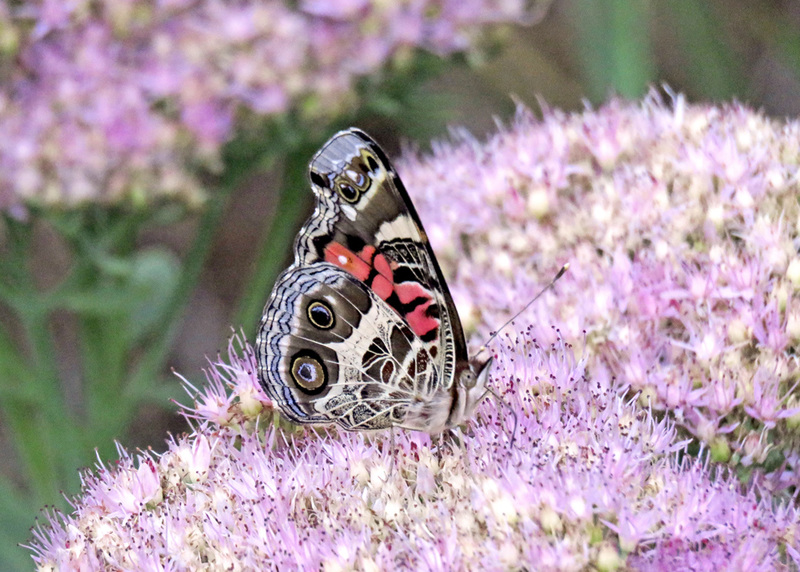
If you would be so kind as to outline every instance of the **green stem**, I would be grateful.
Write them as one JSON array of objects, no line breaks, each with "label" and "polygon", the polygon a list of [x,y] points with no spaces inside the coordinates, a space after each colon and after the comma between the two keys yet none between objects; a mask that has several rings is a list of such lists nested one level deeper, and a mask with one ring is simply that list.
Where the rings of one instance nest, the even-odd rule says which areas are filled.
[{"label": "green stem", "polygon": [[640,97],[655,77],[655,65],[648,31],[651,7],[646,2],[630,2],[626,0],[577,0],[573,5],[575,12],[574,20],[579,38],[581,64],[588,92],[593,102],[600,102],[607,98],[610,91],[628,97]]},{"label": "green stem", "polygon": [[307,212],[312,197],[307,178],[308,160],[319,145],[316,139],[289,151],[284,173],[282,189],[271,225],[264,236],[260,252],[234,322],[235,327],[241,326],[250,339],[253,338],[267,295],[281,270],[285,265],[293,239]]},{"label": "green stem", "polygon": [[31,364],[25,367],[11,368],[8,360],[3,369],[6,388],[15,392],[18,398],[5,405],[11,413],[15,444],[35,498],[42,499],[46,502],[59,502],[58,489],[68,484],[77,485],[78,479],[74,469],[85,461],[81,455],[82,444],[59,381],[58,357],[49,326],[49,306],[38,293],[39,289],[28,267],[33,233],[32,225],[7,218],[8,244],[7,265],[14,268],[13,277],[3,276],[9,296],[5,301],[15,310],[27,344],[27,352],[17,351],[9,335],[3,337],[1,352],[19,364]]},{"label": "green stem", "polygon": [[133,397],[136,401],[147,393],[148,388],[154,383],[163,366],[165,359],[172,347],[172,343],[180,326],[180,318],[197,283],[233,185],[220,187],[217,193],[212,194],[199,221],[197,234],[190,250],[185,258],[178,282],[172,294],[171,299],[159,321],[159,325],[154,330],[155,334],[147,343],[147,349],[135,367],[124,393],[129,397]]},{"label": "green stem", "polygon": [[682,68],[685,72],[685,84],[704,98],[725,99],[730,98],[732,94],[745,94],[747,90],[742,78],[746,77],[739,62],[726,44],[724,29],[720,24],[721,20],[709,3],[702,0],[685,0],[671,4],[664,13],[675,34],[675,44],[682,50],[683,60]]},{"label": "green stem", "polygon": [[215,190],[211,192],[200,219],[196,236],[191,248],[185,258],[177,285],[155,331],[155,336],[147,342],[147,349],[135,367],[125,391],[126,395],[138,398],[148,395],[150,388],[163,367],[165,359],[180,326],[180,318],[197,283],[231,193],[249,175],[276,155],[275,150],[281,146],[281,134],[285,126],[276,126],[266,130],[255,140],[235,141],[228,145],[225,155],[225,179],[219,182]]},{"label": "green stem", "polygon": [[0,403],[3,418],[6,422],[15,445],[15,450],[34,503],[55,502],[58,498],[58,489],[59,463],[51,441],[51,433],[47,418],[42,418],[42,407],[47,401],[52,401],[53,397],[41,394],[36,388],[36,373],[25,367],[26,360],[16,349],[5,331],[0,331],[0,377],[2,381],[2,393]]},{"label": "green stem", "polygon": [[81,322],[81,333],[80,337],[83,347],[83,367],[86,390],[87,431],[103,456],[113,450],[113,441],[122,439],[130,421],[135,415],[139,405],[136,400],[120,398],[127,372],[125,368],[129,354],[132,349],[128,344],[129,338],[119,332],[119,325],[113,319],[90,317],[82,317]]},{"label": "green stem", "polygon": [[19,547],[18,544],[30,538],[30,527],[32,523],[30,496],[22,493],[12,480],[0,475],[0,512],[3,516],[0,522],[0,570],[21,570],[30,568],[30,553]]}]

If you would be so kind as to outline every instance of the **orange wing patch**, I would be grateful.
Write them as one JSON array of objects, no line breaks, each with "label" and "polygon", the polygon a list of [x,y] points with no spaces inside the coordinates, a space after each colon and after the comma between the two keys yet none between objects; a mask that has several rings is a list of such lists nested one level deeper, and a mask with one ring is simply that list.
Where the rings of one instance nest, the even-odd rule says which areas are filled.
[{"label": "orange wing patch", "polygon": [[[392,307],[405,319],[415,334],[421,337],[428,335],[433,331],[438,332],[439,319],[428,315],[429,309],[434,302],[429,292],[421,285],[415,282],[394,283],[394,270],[398,265],[379,252],[376,256],[376,248],[369,244],[356,254],[338,242],[331,242],[324,249],[325,261],[344,269],[356,278],[363,282]],[[416,301],[412,308],[402,308]],[[394,293],[395,299],[389,300]]]}]

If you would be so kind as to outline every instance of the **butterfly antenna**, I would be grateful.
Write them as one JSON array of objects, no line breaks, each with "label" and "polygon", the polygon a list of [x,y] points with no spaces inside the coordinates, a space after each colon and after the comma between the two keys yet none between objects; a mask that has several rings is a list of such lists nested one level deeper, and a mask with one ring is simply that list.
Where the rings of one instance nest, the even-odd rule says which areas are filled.
[{"label": "butterfly antenna", "polygon": [[487,342],[480,347],[475,357],[476,357],[486,350],[488,345],[496,338],[499,333],[516,319],[534,303],[541,296],[558,281],[569,268],[569,263],[565,263],[552,280],[532,299],[520,310],[491,335]]}]

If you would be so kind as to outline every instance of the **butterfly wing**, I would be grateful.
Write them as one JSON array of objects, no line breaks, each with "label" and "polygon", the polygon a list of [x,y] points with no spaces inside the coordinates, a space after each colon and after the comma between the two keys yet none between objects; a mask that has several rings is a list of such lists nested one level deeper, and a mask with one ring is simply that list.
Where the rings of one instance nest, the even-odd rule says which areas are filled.
[{"label": "butterfly wing", "polygon": [[455,362],[468,359],[462,327],[448,288],[415,209],[399,177],[381,148],[365,133],[356,128],[336,134],[313,158],[310,165],[310,177],[318,202],[318,207],[296,245],[296,259],[302,263],[324,260],[344,268],[366,283],[407,321],[418,336],[425,341],[438,341],[444,345],[442,359],[446,379],[451,379]]},{"label": "butterfly wing", "polygon": [[397,425],[432,430],[445,426],[455,398],[453,385],[458,368],[468,367],[467,349],[457,312],[416,211],[389,160],[375,142],[363,132],[353,129],[336,134],[310,162],[310,178],[317,200],[316,209],[299,234],[295,247],[295,263],[279,277],[262,318],[257,343],[260,382],[289,418],[300,423],[336,423],[348,429],[374,429]]},{"label": "butterfly wing", "polygon": [[407,408],[417,396],[430,394],[439,384],[439,372],[434,366],[428,347],[411,330],[405,321],[366,285],[341,268],[325,262],[291,268],[278,283],[264,318],[258,340],[259,369],[263,385],[287,417],[298,423],[336,423],[347,429],[379,429],[403,424]]}]

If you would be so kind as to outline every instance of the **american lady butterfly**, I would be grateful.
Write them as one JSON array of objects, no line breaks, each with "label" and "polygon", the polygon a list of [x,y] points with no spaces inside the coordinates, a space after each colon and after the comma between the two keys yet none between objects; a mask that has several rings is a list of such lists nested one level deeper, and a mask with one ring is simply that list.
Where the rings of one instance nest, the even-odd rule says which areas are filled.
[{"label": "american lady butterfly", "polygon": [[315,211],[296,238],[294,263],[279,277],[264,311],[257,339],[258,374],[262,386],[287,418],[299,424],[335,424],[347,430],[370,430],[397,427],[434,433],[459,425],[469,418],[486,393],[491,360],[470,360],[460,319],[421,222],[398,175],[380,147],[363,131],[351,129],[335,134],[310,161],[310,181],[317,200]]}]

